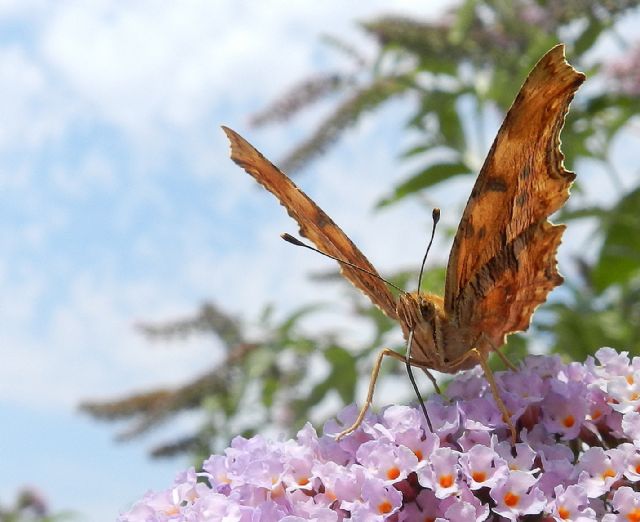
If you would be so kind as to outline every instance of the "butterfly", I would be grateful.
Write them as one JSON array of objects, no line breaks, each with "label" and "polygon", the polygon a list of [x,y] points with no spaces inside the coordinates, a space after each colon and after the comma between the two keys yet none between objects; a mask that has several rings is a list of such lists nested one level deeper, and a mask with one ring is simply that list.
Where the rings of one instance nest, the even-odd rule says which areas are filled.
[{"label": "butterfly", "polygon": [[564,168],[559,136],[571,101],[585,77],[565,60],[564,45],[559,44],[545,54],[528,75],[505,118],[478,176],[460,221],[449,257],[443,297],[427,292],[401,292],[396,298],[368,260],[326,213],[322,210],[283,173],[243,138],[231,129],[223,127],[231,145],[231,159],[275,195],[299,226],[300,234],[313,242],[319,251],[339,260],[343,276],[364,293],[386,315],[399,323],[407,343],[407,353],[403,355],[389,349],[382,350],[376,359],[367,398],[355,423],[337,436],[344,437],[360,425],[372,401],[376,378],[384,357],[393,357],[423,370],[453,373],[481,364],[496,403],[515,441],[516,431],[487,362],[490,353],[495,352],[512,367],[500,350],[509,333],[527,330],[534,311],[563,280],[557,269],[556,252],[566,225],[551,224],[547,218],[566,202],[575,174]]}]

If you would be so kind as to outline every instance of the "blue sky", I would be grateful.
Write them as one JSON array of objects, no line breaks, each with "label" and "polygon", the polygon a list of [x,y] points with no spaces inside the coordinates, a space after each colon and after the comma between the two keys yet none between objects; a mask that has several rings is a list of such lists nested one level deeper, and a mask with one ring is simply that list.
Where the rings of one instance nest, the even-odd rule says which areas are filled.
[{"label": "blue sky", "polygon": [[[228,146],[218,126],[223,123],[239,130],[274,160],[313,123],[313,111],[289,126],[255,131],[247,127],[248,116],[301,77],[340,60],[318,40],[321,33],[330,32],[370,47],[352,21],[387,12],[432,15],[442,3],[380,0],[365,3],[209,1],[160,2],[4,0],[0,4],[0,342],[3,363],[0,369],[0,502],[9,503],[22,485],[38,489],[56,510],[73,509],[88,521],[109,521],[149,489],[165,488],[185,461],[151,462],[145,454],[154,437],[125,445],[112,442],[115,428],[76,413],[81,400],[113,398],[156,386],[179,384],[215,362],[220,348],[198,340],[187,343],[150,344],[133,329],[137,320],[158,321],[192,313],[203,299],[213,299],[249,321],[269,302],[283,312],[306,301],[336,296],[337,288],[321,288],[304,277],[311,269],[326,268],[327,262],[285,245],[277,236],[282,230],[296,231],[283,211],[228,159]],[[382,269],[395,266],[399,248],[405,261],[419,259],[429,218],[420,211],[415,228],[402,237],[392,231],[406,223],[414,206],[373,216],[369,211],[384,189],[404,174],[395,161],[400,145],[397,132],[409,108],[399,103],[390,105],[375,119],[366,119],[329,155],[309,168],[303,184],[370,255]],[[375,240],[379,233],[391,238],[383,244]]]}]

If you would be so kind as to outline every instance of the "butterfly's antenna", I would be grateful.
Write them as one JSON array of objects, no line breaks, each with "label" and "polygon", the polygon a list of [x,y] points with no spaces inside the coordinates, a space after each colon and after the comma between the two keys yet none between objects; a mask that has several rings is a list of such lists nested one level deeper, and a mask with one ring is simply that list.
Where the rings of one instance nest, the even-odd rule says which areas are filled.
[{"label": "butterfly's antenna", "polygon": [[421,285],[424,269],[428,254],[432,245],[434,238],[435,230],[440,218],[440,208],[434,208],[432,212],[432,219],[433,223],[432,227],[431,236],[424,256],[422,262],[418,280],[418,291],[420,291]]},{"label": "butterfly's antenna", "polygon": [[389,281],[383,278],[378,274],[364,268],[358,266],[352,263],[329,254],[304,243],[303,242],[287,233],[281,234],[281,238],[290,243],[296,246],[300,246],[309,249],[322,255],[337,261],[350,267],[365,273],[382,281],[405,295],[406,292]]},{"label": "butterfly's antenna", "polygon": [[[405,364],[409,378],[420,404],[422,410],[425,416],[429,428],[433,433],[433,429],[425,405],[418,388],[413,374],[410,362],[412,344],[413,342],[414,331],[412,328],[409,332],[405,357]],[[419,274],[418,283],[418,292],[420,291],[426,260],[434,239],[436,226],[440,218],[440,208],[434,208],[432,212],[432,219],[433,223],[430,240],[423,258]],[[432,380],[436,386],[435,382],[431,376]]]}]

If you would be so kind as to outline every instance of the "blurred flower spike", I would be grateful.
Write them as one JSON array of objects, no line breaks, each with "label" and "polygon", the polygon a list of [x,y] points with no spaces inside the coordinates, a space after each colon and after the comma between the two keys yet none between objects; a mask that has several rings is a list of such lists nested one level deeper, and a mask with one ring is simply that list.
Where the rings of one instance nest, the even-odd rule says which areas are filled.
[{"label": "blurred flower spike", "polygon": [[447,397],[433,396],[426,402],[435,433],[430,432],[418,408],[390,405],[378,415],[370,414],[358,431],[336,443],[334,436],[354,420],[357,410],[353,405],[324,426],[325,435],[319,437],[308,423],[293,440],[273,442],[258,435],[248,440],[237,436],[223,455],[214,455],[204,462],[202,473],[191,469],[179,475],[171,489],[147,494],[118,519],[122,522],[153,521],[318,521],[477,521],[520,520],[534,514],[537,520],[577,521],[602,520],[606,522],[640,520],[640,356],[630,360],[626,353],[603,347],[583,364],[562,362],[557,356],[529,356],[518,371],[496,374],[508,410],[518,431],[518,441],[514,446],[481,372],[474,370],[458,375],[448,386]]}]

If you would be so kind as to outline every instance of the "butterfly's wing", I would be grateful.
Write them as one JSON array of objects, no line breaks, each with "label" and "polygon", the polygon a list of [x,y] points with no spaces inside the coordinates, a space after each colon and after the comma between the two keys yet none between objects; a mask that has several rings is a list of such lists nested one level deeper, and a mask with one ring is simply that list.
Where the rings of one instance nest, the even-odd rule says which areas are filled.
[{"label": "butterfly's wing", "polygon": [[[324,211],[320,208],[281,171],[235,131],[223,126],[231,145],[231,159],[240,166],[268,190],[275,195],[288,212],[299,224],[300,234],[313,242],[318,249],[333,256],[343,259],[374,274],[378,273],[361,252]],[[350,282],[364,293],[388,316],[393,319],[397,318],[394,298],[385,284],[381,279],[341,263],[342,273]]]},{"label": "butterfly's wing", "polygon": [[533,311],[562,280],[557,270],[556,251],[565,227],[548,223],[547,218],[565,203],[575,174],[564,169],[559,137],[570,102],[585,77],[566,62],[563,45],[558,45],[549,51],[536,65],[529,75],[504,120],[476,182],[457,231],[448,264],[445,291],[445,310],[455,325],[469,329],[468,338],[473,340],[485,334],[494,346],[502,346],[507,333],[527,329]]}]

